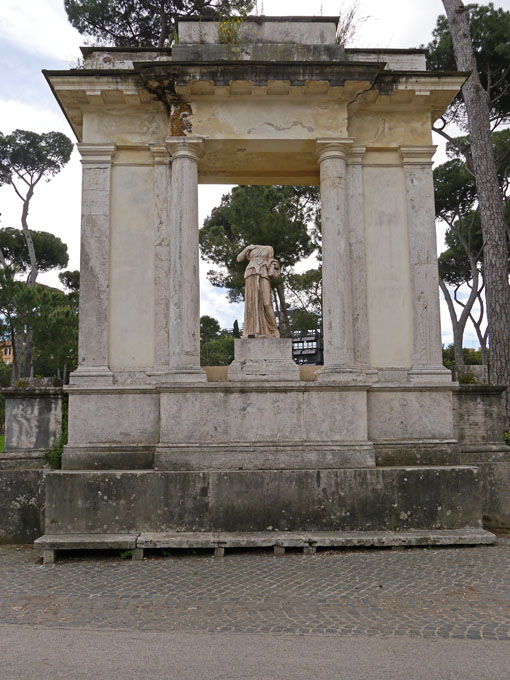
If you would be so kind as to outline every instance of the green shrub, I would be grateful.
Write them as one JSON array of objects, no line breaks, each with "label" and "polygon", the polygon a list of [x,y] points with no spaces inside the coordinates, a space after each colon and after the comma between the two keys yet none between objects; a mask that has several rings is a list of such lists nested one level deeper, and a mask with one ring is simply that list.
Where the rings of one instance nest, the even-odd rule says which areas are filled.
[{"label": "green shrub", "polygon": [[478,382],[476,377],[472,373],[468,372],[461,374],[458,377],[458,382],[461,384],[475,384]]},{"label": "green shrub", "polygon": [[67,433],[62,432],[62,434],[58,437],[55,440],[51,447],[45,453],[45,458],[49,465],[53,469],[61,469],[62,463],[61,465],[63,451],[64,447],[67,442]]}]

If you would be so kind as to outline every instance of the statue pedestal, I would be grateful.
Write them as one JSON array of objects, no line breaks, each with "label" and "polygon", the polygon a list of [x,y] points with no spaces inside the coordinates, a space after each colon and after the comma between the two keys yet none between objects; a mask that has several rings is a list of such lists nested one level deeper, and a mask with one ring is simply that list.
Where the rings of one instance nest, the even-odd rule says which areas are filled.
[{"label": "statue pedestal", "polygon": [[234,348],[234,360],[228,368],[228,381],[299,381],[299,368],[292,358],[292,340],[288,338],[244,338],[235,341]]}]

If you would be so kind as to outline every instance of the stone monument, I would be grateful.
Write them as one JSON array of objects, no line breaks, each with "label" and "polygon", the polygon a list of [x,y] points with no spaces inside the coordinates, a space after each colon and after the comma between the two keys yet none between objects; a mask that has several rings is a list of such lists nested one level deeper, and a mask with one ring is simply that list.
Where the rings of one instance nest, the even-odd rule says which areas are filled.
[{"label": "stone monument", "polygon": [[[179,20],[179,42],[171,49],[84,47],[84,68],[44,73],[77,138],[83,166],[79,365],[69,385],[69,440],[63,455],[63,470],[46,474],[46,535],[39,541],[48,551],[78,545],[137,545],[135,555],[154,545],[310,545],[439,542],[486,542],[494,539],[482,529],[482,480],[477,465],[464,465],[454,427],[451,374],[442,366],[433,190],[431,122],[443,113],[465,80],[465,73],[427,72],[424,50],[344,49],[336,43],[336,17],[247,17],[235,45],[221,43],[217,22],[190,18]],[[321,185],[324,363],[312,382],[302,380],[284,341],[275,337],[242,338],[236,345],[236,358],[223,382],[209,382],[200,362],[199,309],[198,183]],[[257,335],[276,335],[266,296],[273,255],[264,246],[251,246],[239,256],[248,257],[247,328]]]},{"label": "stone monument", "polygon": [[272,381],[289,380],[299,381],[299,370],[292,358],[292,340],[288,338],[281,338],[277,326],[271,298],[271,279],[280,277],[280,266],[278,260],[274,259],[273,248],[269,246],[249,245],[237,257],[238,262],[248,259],[245,275],[245,312],[243,332],[243,338],[234,342],[234,360],[229,367],[228,374],[229,380],[257,380]]},{"label": "stone monument", "polygon": [[270,280],[280,276],[280,266],[278,261],[274,259],[274,252],[271,246],[248,245],[237,257],[238,262],[248,259],[248,263],[245,273],[245,312],[243,332],[243,338],[280,338],[272,305]]}]

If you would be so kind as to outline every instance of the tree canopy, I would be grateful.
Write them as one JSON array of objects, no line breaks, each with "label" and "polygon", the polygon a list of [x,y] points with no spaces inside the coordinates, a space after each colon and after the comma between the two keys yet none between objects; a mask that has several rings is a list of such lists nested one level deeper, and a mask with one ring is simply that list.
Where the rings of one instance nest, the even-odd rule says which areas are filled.
[{"label": "tree canopy", "polygon": [[73,143],[66,135],[54,131],[40,134],[30,131],[18,129],[10,134],[5,135],[0,132],[0,184],[11,184],[16,187],[16,180],[20,180],[28,186],[35,186],[42,177],[49,179],[59,172],[69,161],[73,148]]},{"label": "tree canopy", "polygon": [[287,336],[290,332],[290,324],[287,313],[286,295],[289,291],[286,281],[296,263],[312,254],[318,247],[318,229],[309,225],[318,223],[318,189],[313,187],[271,186],[238,186],[222,197],[221,205],[213,209],[200,231],[200,247],[204,258],[220,268],[208,272],[208,278],[213,285],[226,288],[231,302],[239,301],[243,298],[245,262],[237,263],[237,255],[250,243],[272,246],[282,270],[282,276],[272,284],[277,297],[275,301],[280,320],[280,328]]},{"label": "tree canopy", "polygon": [[[40,134],[30,131],[17,129],[11,134],[0,133],[0,186],[4,184],[10,185],[22,203],[21,218],[21,231],[12,228],[2,229],[0,235],[0,264],[4,287],[1,303],[4,307],[13,346],[14,359],[11,379],[15,382],[21,377],[30,377],[33,370],[33,332],[32,323],[36,292],[20,289],[20,284],[28,289],[35,287],[39,271],[47,271],[55,267],[61,268],[67,264],[67,248],[58,238],[47,232],[33,232],[29,229],[28,220],[30,206],[37,184],[44,178],[48,181],[66,165],[70,158],[73,147],[72,141],[60,132],[52,132]],[[26,285],[15,278],[21,273],[27,274]]]},{"label": "tree canopy", "polygon": [[[495,7],[491,1],[488,5],[469,4],[465,6],[469,14],[469,23],[474,55],[482,86],[488,93],[493,126],[508,120],[510,115],[510,12]],[[432,40],[427,46],[427,60],[428,68],[435,70],[455,71],[457,68],[447,16],[442,15],[437,18]],[[458,124],[466,124],[464,103],[460,93],[454,104],[449,110],[447,119],[455,119]]]},{"label": "tree canopy", "polygon": [[173,42],[177,27],[177,17],[201,16],[206,17],[218,17],[251,12],[254,4],[252,0],[64,0],[64,6],[71,24],[82,34],[95,40],[98,44],[135,47],[149,46],[166,47]]},{"label": "tree canopy", "polygon": [[[447,152],[451,159],[434,169],[436,216],[444,221],[447,226],[445,237],[446,250],[441,253],[438,260],[441,289],[447,303],[453,328],[454,342],[452,346],[455,352],[458,374],[462,375],[464,359],[462,352],[463,336],[467,320],[471,318],[481,346],[484,364],[487,360],[487,330],[483,329],[485,302],[482,294],[485,288],[483,238],[476,185],[473,175],[467,168],[463,159],[470,154],[469,136],[457,138],[447,145]],[[502,130],[491,135],[495,156],[498,161],[498,179],[504,191],[510,175],[510,166],[508,159],[510,152],[510,130]],[[507,225],[510,229],[509,211],[507,206],[505,210]],[[478,301],[478,310],[475,316],[474,309]],[[460,314],[455,306],[454,302],[460,306]]]},{"label": "tree canopy", "polygon": [[249,243],[259,243],[272,246],[283,270],[294,266],[297,262],[313,253],[316,247],[308,228],[308,223],[312,217],[312,205],[309,194],[299,188],[283,186],[240,186],[234,188],[230,193],[223,196],[220,206],[216,207],[205,221],[200,233],[200,245],[203,256],[208,261],[221,267],[220,271],[215,270],[208,272],[208,278],[214,285],[227,288],[230,300],[233,302],[242,300],[245,264],[237,262],[237,256]]},{"label": "tree canopy", "polygon": [[[31,230],[31,236],[33,241],[39,272],[45,272],[55,268],[62,269],[68,264],[68,252],[67,245],[58,237],[48,232]],[[29,271],[31,266],[27,243],[22,230],[11,228],[2,228],[0,232],[0,250],[6,263],[17,266],[17,270],[25,273]]]}]

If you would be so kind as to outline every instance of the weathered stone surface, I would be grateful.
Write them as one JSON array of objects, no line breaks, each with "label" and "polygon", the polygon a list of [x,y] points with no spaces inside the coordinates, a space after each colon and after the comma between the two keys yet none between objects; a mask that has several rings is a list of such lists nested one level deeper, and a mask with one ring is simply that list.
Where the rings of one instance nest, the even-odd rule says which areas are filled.
[{"label": "weathered stone surface", "polygon": [[387,69],[394,70],[407,70],[426,71],[426,51],[422,49],[384,49],[362,48],[347,48],[345,51],[347,60],[366,62],[381,62],[385,64]]},{"label": "weathered stone surface", "polygon": [[392,388],[376,386],[370,389],[368,396],[368,428],[369,438],[375,442],[383,441],[436,440],[443,439],[450,440],[454,439],[451,394],[451,388],[417,388],[407,387],[401,390],[396,385]]},{"label": "weathered stone surface", "polygon": [[232,381],[300,381],[299,368],[292,358],[292,340],[288,338],[259,338],[251,338],[235,339],[234,344],[234,360],[228,368],[228,379]]},{"label": "weathered stone surface", "polygon": [[[269,547],[273,546],[310,548],[323,547],[385,547],[435,545],[464,545],[493,544],[496,538],[492,533],[479,529],[389,531],[352,531],[300,533],[274,531],[270,532],[257,532],[180,533],[171,534],[141,533],[136,540],[137,547],[145,549],[164,548],[213,548],[220,545],[224,548]],[[44,537],[45,540],[52,540],[53,537]],[[59,537],[55,537],[55,547]]]},{"label": "weathered stone surface", "polygon": [[71,388],[69,392],[69,437],[68,442],[70,447],[79,446],[86,444],[139,445],[157,443],[159,436],[159,396],[152,390],[145,388],[133,388],[90,391],[82,391]]},{"label": "weathered stone surface", "polygon": [[19,453],[22,459],[25,452],[29,453],[28,459],[38,452],[42,454],[51,446],[56,438],[61,434],[62,424],[62,388],[47,388],[6,389],[2,391],[5,397],[5,415],[6,427],[5,452]]},{"label": "weathered stone surface", "polygon": [[36,470],[0,470],[0,543],[26,543],[31,541],[41,534],[44,523],[44,473]]},{"label": "weathered stone surface", "polygon": [[432,159],[436,148],[430,145],[419,148],[413,147],[401,147],[401,151],[404,168],[407,211],[412,308],[413,312],[413,333],[414,341],[413,368],[410,375],[413,381],[422,382],[451,382],[451,374],[442,364],[441,344],[437,341],[441,336],[439,307],[437,303],[438,279],[433,180],[432,173]]},{"label": "weathered stone surface", "polygon": [[238,46],[222,44],[182,44],[174,45],[172,49],[172,61],[176,62],[205,61],[226,61],[237,60],[283,62],[292,61],[309,61],[340,62],[345,60],[345,49],[339,45],[300,45],[288,43],[245,43]]},{"label": "weathered stone surface", "polygon": [[197,388],[161,387],[161,405],[160,444],[169,446],[183,444],[192,448],[196,445],[212,446],[238,444],[269,445],[291,443],[299,445],[315,442],[334,444],[367,444],[366,419],[366,391],[363,387],[344,390],[307,383],[292,383],[280,385],[254,381],[242,383],[215,384],[211,383]]},{"label": "weathered stone surface", "polygon": [[491,444],[498,444],[503,448],[502,429],[502,413],[501,398],[504,390],[503,386],[467,384],[455,387],[453,393],[453,416],[455,436],[462,446],[474,447],[478,445]]},{"label": "weathered stone surface", "polygon": [[472,460],[465,460],[462,455],[457,440],[427,441],[411,440],[409,441],[395,441],[384,443],[374,443],[374,449],[377,466],[433,465],[444,465],[477,464]]},{"label": "weathered stone surface", "polygon": [[[336,26],[338,22],[338,17],[292,17],[266,17],[258,19],[254,17],[250,17],[239,25],[239,43],[282,43],[316,45],[334,44],[336,36]],[[220,35],[220,22],[197,18],[185,19],[179,19],[178,31],[179,35],[179,44],[217,44],[221,42]]]},{"label": "weathered stone surface", "polygon": [[127,445],[119,446],[104,444],[100,445],[96,444],[89,446],[66,446],[63,453],[62,468],[69,470],[89,469],[94,470],[112,470],[119,469],[124,470],[149,469],[153,468],[155,446]]},{"label": "weathered stone surface", "polygon": [[48,467],[46,459],[46,451],[44,450],[19,449],[12,451],[0,453],[0,470],[34,470]]},{"label": "weathered stone surface", "polygon": [[[371,467],[375,465],[373,448],[371,444],[341,444],[313,442],[275,442],[271,443],[231,444],[213,445],[206,443],[199,445],[157,445],[154,457],[154,469],[161,470],[265,470],[285,469],[289,470],[306,469],[326,469]],[[102,469],[109,469],[113,466],[103,465]],[[93,469],[101,469],[96,465]]]},{"label": "weathered stone surface", "polygon": [[506,462],[481,463],[478,465],[483,487],[483,524],[489,529],[510,528],[510,454]]},{"label": "weathered stone surface", "polygon": [[464,528],[453,530],[368,531],[343,531],[331,533],[318,531],[298,533],[273,531],[261,532],[237,532],[151,533],[116,535],[83,534],[79,535],[58,535],[46,534],[35,541],[35,546],[43,549],[43,564],[53,564],[56,560],[58,552],[69,550],[88,550],[109,549],[130,550],[134,561],[143,560],[147,549],[213,549],[215,558],[223,558],[227,548],[262,548],[273,547],[274,556],[283,556],[288,548],[301,548],[304,555],[315,555],[318,547],[342,547],[346,548],[367,547],[383,548],[396,547],[469,545],[490,545],[495,543],[496,537],[491,533],[481,529]]},{"label": "weathered stone surface", "polygon": [[452,529],[481,526],[482,500],[481,482],[476,467],[415,468],[404,468],[304,471],[152,472],[51,472],[46,475],[46,532],[53,534],[157,532],[180,531],[264,531],[268,529],[296,531],[348,531],[428,529]]},{"label": "weathered stone surface", "polygon": [[108,327],[109,305],[110,259],[110,202],[111,165],[116,146],[110,143],[92,143],[79,145],[83,165],[80,279],[80,314],[78,368],[70,377],[71,383],[112,383],[112,377],[108,365]]}]

